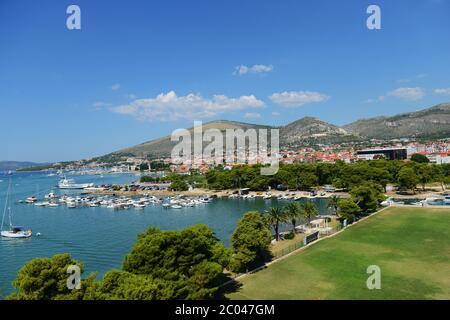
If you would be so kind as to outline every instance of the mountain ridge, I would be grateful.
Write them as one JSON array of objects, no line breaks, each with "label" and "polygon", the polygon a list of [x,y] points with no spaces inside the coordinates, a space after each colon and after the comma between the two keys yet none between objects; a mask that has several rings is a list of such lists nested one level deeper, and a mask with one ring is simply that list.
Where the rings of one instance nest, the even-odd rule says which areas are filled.
[{"label": "mountain ridge", "polygon": [[[450,103],[442,103],[432,107],[418,111],[401,113],[393,116],[380,116],[358,120],[342,126],[338,126],[324,121],[318,118],[308,116],[298,119],[283,126],[276,126],[264,125],[228,120],[216,120],[203,123],[203,131],[213,127],[222,131],[228,129],[256,129],[263,128],[267,129],[276,128],[280,129],[280,147],[292,147],[303,145],[325,143],[336,143],[352,141],[359,141],[373,139],[420,138],[445,138],[450,137]],[[135,146],[123,149],[109,154],[103,157],[134,156],[152,158],[165,157],[169,155],[176,142],[169,141],[171,136],[167,135],[160,138],[144,142]],[[188,129],[191,133],[193,128]]]}]

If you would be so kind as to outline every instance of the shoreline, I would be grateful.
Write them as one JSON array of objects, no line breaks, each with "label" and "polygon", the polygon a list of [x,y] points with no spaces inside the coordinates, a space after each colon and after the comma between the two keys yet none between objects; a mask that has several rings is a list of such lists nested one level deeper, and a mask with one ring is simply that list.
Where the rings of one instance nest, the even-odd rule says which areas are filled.
[{"label": "shoreline", "polygon": [[[202,189],[198,188],[190,191],[180,191],[158,190],[148,190],[126,191],[100,190],[84,190],[84,194],[107,195],[124,196],[133,197],[150,195],[148,196],[164,197],[177,196],[181,195],[187,197],[209,197],[226,198],[238,194],[239,189],[226,190],[216,191],[218,190]],[[320,198],[324,199],[335,195],[341,198],[350,198],[349,194],[345,192],[332,193],[328,193],[321,195],[311,196],[310,192],[302,191],[285,191],[274,190],[270,191],[251,191],[246,194],[256,197],[254,198],[262,198],[268,194],[270,194],[272,198],[276,198],[287,195],[293,198],[304,198],[313,199]]]},{"label": "shoreline", "polygon": [[[197,188],[189,191],[149,190],[126,191],[100,190],[83,190],[84,194],[106,195],[127,196],[129,197],[142,196],[171,197],[172,196],[198,197],[210,197],[225,198],[238,195],[239,189],[221,190],[213,190],[201,188]],[[278,198],[284,196],[288,196],[292,198],[305,198],[310,199],[321,198],[325,199],[334,196],[345,199],[350,198],[350,194],[347,192],[324,192],[323,190],[319,190],[317,195],[313,196],[308,191],[287,191],[272,190],[268,191],[250,191],[246,194],[256,198],[262,198],[267,195],[271,195],[272,198]],[[388,192],[384,194],[387,198],[391,198],[405,200],[411,199],[424,200],[428,198],[441,197],[445,191],[434,191],[420,192],[420,191],[415,194],[398,194],[394,192]]]}]

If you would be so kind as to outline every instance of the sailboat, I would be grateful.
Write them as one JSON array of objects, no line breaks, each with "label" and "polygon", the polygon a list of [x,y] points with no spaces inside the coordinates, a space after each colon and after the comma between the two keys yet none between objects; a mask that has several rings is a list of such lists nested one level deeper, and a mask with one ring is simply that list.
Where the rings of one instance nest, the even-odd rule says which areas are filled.
[{"label": "sailboat", "polygon": [[[32,236],[32,230],[19,226],[13,226],[12,221],[12,213],[11,208],[12,207],[8,206],[9,202],[9,197],[11,190],[11,178],[10,180],[6,197],[4,212],[2,218],[2,220],[0,232],[1,237],[10,238],[28,238]],[[6,215],[8,212],[9,224],[9,230],[4,230],[4,224],[6,219]]]}]

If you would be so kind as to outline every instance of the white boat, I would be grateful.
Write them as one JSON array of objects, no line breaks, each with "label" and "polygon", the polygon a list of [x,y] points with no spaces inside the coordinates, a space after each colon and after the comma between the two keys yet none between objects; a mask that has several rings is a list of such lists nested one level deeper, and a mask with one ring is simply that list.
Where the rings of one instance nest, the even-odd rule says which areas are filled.
[{"label": "white boat", "polygon": [[[2,221],[0,232],[1,237],[10,238],[28,238],[32,236],[32,231],[33,230],[18,226],[13,226],[12,221],[12,213],[11,208],[8,204],[9,200],[9,195],[11,191],[11,179],[10,181],[7,193]],[[6,214],[8,211],[9,225],[9,230],[4,230],[4,223],[6,220]]]},{"label": "white boat", "polygon": [[37,200],[37,198],[33,196],[29,196],[31,197],[27,197],[25,201],[27,203],[31,203],[29,204],[36,202]]},{"label": "white boat", "polygon": [[40,207],[44,207],[49,205],[49,202],[37,202],[33,205]]},{"label": "white boat", "polygon": [[14,226],[15,227],[11,227],[9,231],[1,231],[1,235],[2,237],[11,238],[28,238],[32,236],[32,230],[30,229],[26,229],[22,227]]},{"label": "white boat", "polygon": [[59,207],[59,204],[57,203],[50,203],[49,202],[48,207]]},{"label": "white boat", "polygon": [[45,195],[45,197],[43,198],[48,199],[53,199],[57,197],[53,192],[48,193],[50,194]]},{"label": "white boat", "polygon": [[70,208],[76,208],[76,206],[77,206],[75,201],[68,201],[67,203],[67,207]]},{"label": "white boat", "polygon": [[170,207],[170,208],[175,209],[180,209],[183,207],[181,206],[176,204],[171,206]]},{"label": "white boat", "polygon": [[93,183],[81,184],[77,184],[73,179],[69,179],[63,178],[65,179],[60,180],[58,184],[58,187],[61,189],[83,189],[93,187],[94,185]]}]

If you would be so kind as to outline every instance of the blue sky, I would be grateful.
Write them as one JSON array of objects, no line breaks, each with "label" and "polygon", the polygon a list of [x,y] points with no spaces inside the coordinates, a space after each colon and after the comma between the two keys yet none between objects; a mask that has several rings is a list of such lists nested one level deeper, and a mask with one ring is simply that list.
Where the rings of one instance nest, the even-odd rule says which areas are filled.
[{"label": "blue sky", "polygon": [[[0,160],[56,161],[77,159],[100,155],[171,133],[174,128],[191,127],[194,119],[206,121],[224,119],[270,124],[286,124],[304,116],[314,116],[335,124],[345,124],[360,118],[417,110],[450,100],[450,0],[340,1],[325,0],[305,1],[224,0],[104,1],[62,0],[48,1],[0,0]],[[382,30],[370,30],[366,27],[367,7],[371,4],[379,4],[382,14]],[[66,9],[71,3],[81,7],[81,30],[67,30],[66,25]]]}]

